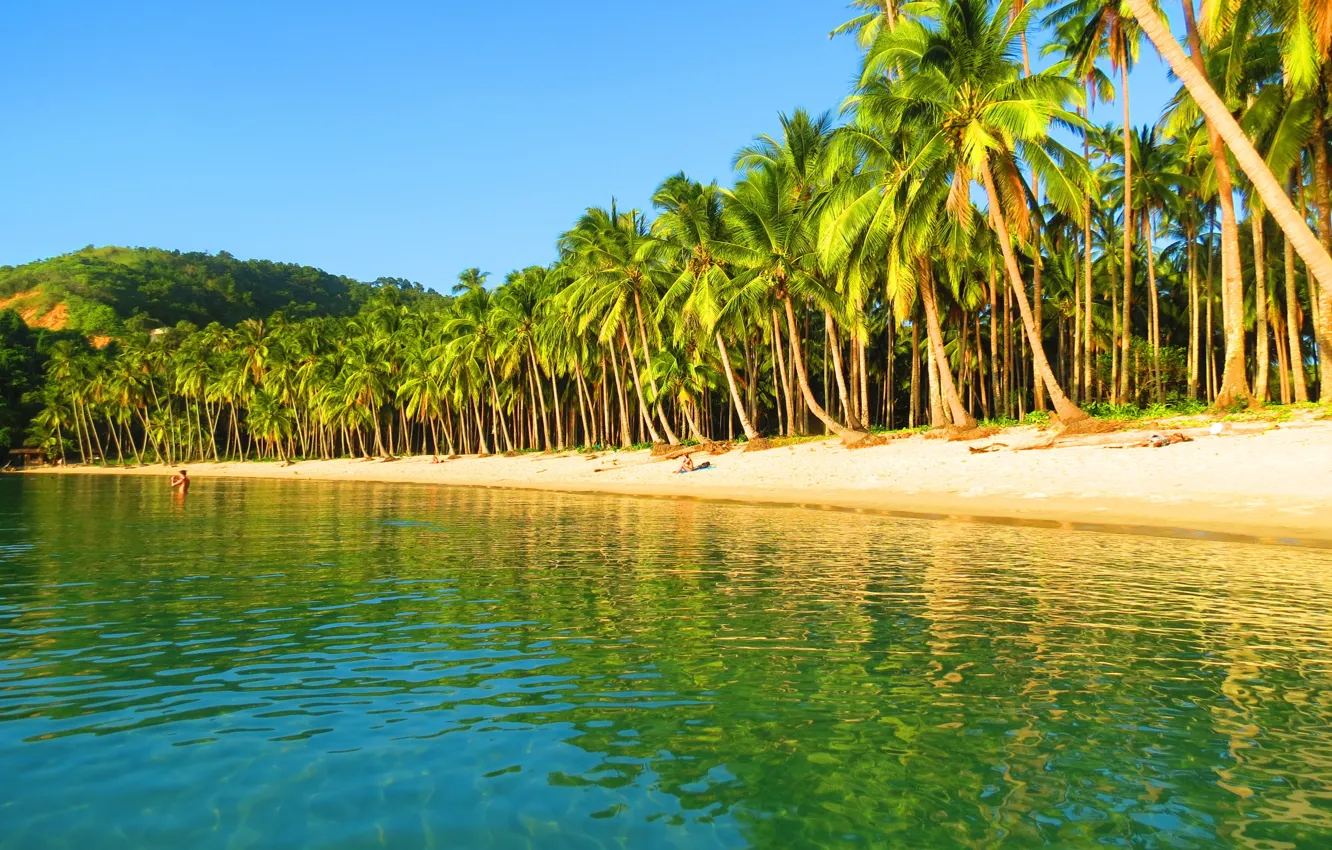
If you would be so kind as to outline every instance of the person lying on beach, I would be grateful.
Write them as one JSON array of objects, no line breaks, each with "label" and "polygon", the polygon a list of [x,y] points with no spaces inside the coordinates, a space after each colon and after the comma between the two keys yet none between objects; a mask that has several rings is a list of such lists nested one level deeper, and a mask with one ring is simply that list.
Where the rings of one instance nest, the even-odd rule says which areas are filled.
[{"label": "person lying on beach", "polygon": [[175,475],[171,479],[170,485],[173,490],[177,490],[182,494],[187,493],[191,483],[188,477],[186,470],[182,469]]},{"label": "person lying on beach", "polygon": [[1193,442],[1192,438],[1183,435],[1181,431],[1170,434],[1153,433],[1146,442],[1140,445],[1156,448],[1168,446],[1174,444],[1188,442]]},{"label": "person lying on beach", "polygon": [[712,468],[710,461],[699,465],[695,465],[691,457],[686,455],[682,464],[681,468],[677,470],[675,474],[682,474],[695,471],[699,471]]}]

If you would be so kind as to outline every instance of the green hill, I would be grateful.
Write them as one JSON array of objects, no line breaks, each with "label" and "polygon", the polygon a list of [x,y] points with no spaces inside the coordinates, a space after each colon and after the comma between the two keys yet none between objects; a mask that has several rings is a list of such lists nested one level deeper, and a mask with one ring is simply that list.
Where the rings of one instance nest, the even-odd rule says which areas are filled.
[{"label": "green hill", "polygon": [[186,253],[149,248],[89,247],[76,252],[15,267],[0,266],[0,308],[16,309],[30,326],[78,330],[90,335],[115,335],[127,321],[145,326],[172,325],[184,320],[201,326],[213,321],[230,325],[247,318],[266,317],[279,309],[294,317],[314,315],[345,315],[354,313],[372,290],[371,285],[306,266],[258,260],[240,260],[228,254]]}]

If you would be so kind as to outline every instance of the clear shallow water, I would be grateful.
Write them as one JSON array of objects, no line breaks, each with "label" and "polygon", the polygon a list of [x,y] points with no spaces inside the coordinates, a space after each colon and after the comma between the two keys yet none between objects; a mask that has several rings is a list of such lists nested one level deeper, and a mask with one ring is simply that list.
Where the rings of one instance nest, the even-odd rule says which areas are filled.
[{"label": "clear shallow water", "polygon": [[715,847],[1332,846],[1332,552],[913,520],[785,508],[423,487],[200,481],[182,504],[158,480],[0,477],[0,848]]}]

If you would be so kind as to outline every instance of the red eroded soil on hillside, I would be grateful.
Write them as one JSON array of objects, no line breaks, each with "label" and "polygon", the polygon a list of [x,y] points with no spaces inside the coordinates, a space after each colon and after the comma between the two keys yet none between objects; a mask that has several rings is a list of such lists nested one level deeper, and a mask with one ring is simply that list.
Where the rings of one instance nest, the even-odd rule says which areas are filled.
[{"label": "red eroded soil on hillside", "polygon": [[62,330],[68,325],[69,310],[67,304],[61,303],[44,313],[38,306],[24,307],[22,303],[40,294],[38,290],[32,289],[4,298],[0,298],[0,310],[11,308],[17,310],[25,323],[30,327],[37,327],[53,330]]}]

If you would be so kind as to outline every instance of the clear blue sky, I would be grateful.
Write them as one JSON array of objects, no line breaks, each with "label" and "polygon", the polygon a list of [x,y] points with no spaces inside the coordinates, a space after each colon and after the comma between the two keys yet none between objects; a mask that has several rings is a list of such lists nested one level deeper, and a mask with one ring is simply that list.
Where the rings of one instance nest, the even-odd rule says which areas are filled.
[{"label": "clear blue sky", "polygon": [[[855,75],[856,49],[849,39],[828,40],[827,32],[850,15],[841,0],[675,0],[662,4],[578,0],[509,3],[303,0],[114,1],[3,3],[0,24],[7,36],[0,62],[4,131],[0,135],[0,264],[17,264],[95,244],[153,246],[304,263],[362,279],[405,277],[445,290],[461,268],[476,265],[494,274],[553,259],[555,237],[586,207],[610,202],[645,208],[656,183],[674,171],[729,183],[731,154],[758,133],[775,131],[778,111],[835,109]],[[1149,45],[1134,80],[1135,122],[1153,120],[1171,90]]]}]

